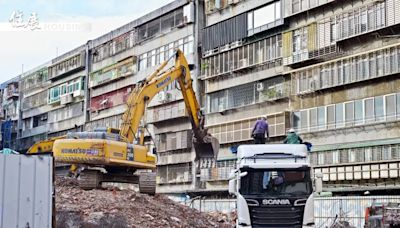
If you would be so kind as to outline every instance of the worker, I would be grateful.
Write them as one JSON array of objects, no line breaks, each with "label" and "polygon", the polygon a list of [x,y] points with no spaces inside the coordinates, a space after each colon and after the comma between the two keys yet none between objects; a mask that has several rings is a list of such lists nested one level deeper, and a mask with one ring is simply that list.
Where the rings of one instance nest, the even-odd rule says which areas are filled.
[{"label": "worker", "polygon": [[303,143],[303,141],[300,136],[298,136],[293,128],[291,128],[290,130],[289,128],[288,134],[286,138],[283,143],[288,144],[299,144]]},{"label": "worker", "polygon": [[267,135],[267,140],[269,140],[269,129],[267,119],[266,117],[263,117],[259,120],[257,120],[253,128],[252,132],[252,136],[254,140],[255,144],[265,144],[266,141],[265,134]]}]

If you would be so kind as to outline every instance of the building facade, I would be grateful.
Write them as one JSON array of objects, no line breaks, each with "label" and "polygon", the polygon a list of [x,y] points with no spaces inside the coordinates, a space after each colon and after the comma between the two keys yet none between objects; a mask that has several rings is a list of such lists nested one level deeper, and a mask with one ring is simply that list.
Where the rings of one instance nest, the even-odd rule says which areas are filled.
[{"label": "building facade", "polygon": [[353,191],[374,191],[379,193],[380,189],[397,191],[400,172],[400,82],[397,77],[400,70],[400,43],[398,38],[400,18],[395,12],[400,10],[400,0],[208,0],[202,1],[176,0],[100,37],[2,84],[1,93],[2,142],[4,147],[13,147],[19,138],[19,150],[25,151],[33,142],[49,137],[65,134],[69,131],[91,131],[98,127],[119,127],[122,114],[126,109],[126,99],[136,84],[154,71],[158,65],[172,55],[175,48],[180,48],[195,69],[191,72],[198,99],[206,116],[206,125],[210,133],[219,140],[221,147],[217,162],[199,165],[194,162],[190,125],[179,88],[173,83],[150,102],[142,125],[148,129],[146,140],[150,150],[156,147],[158,160],[158,192],[170,194],[219,194],[226,198],[229,173],[235,167],[236,149],[240,144],[252,143],[251,131],[256,120],[262,117],[268,118],[270,143],[281,143],[289,128],[295,128],[302,138],[314,145],[309,157],[316,172],[323,172],[324,187],[338,195]]}]

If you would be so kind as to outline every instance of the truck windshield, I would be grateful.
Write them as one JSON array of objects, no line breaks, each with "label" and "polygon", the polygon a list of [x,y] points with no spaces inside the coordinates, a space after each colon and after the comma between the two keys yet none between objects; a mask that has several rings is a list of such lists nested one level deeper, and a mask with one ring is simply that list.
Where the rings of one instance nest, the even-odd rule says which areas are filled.
[{"label": "truck windshield", "polygon": [[269,170],[251,169],[241,170],[249,173],[241,178],[240,193],[244,195],[251,195],[255,194],[260,195],[291,195],[295,196],[304,195],[308,195],[312,193],[312,186],[310,176],[310,168],[306,169],[281,169]]}]

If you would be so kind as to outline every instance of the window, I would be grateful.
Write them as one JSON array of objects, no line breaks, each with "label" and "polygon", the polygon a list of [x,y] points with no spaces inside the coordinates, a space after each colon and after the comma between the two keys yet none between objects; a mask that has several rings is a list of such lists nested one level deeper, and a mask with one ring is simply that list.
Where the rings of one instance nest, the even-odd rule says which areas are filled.
[{"label": "window", "polygon": [[396,94],[396,107],[397,119],[400,119],[400,94]]},{"label": "window", "polygon": [[352,126],[354,123],[354,102],[347,102],[349,103],[345,103],[345,125],[348,126]]},{"label": "window", "polygon": [[254,11],[254,28],[261,27],[259,26],[265,25],[271,23],[275,21],[275,4],[270,4],[266,6]]},{"label": "window", "polygon": [[325,129],[325,107],[318,107],[318,126],[319,130],[321,130]]},{"label": "window", "polygon": [[251,83],[250,83],[248,84],[247,84],[235,87],[229,89],[228,96],[228,100],[229,108],[245,106],[250,104],[255,103],[255,96],[254,98],[255,90],[255,84]]},{"label": "window", "polygon": [[49,99],[48,103],[53,103],[57,101],[59,101],[60,97],[60,87],[56,86],[58,87],[52,88],[50,89],[49,94]]},{"label": "window", "polygon": [[299,32],[298,31],[294,33],[293,40],[293,52],[299,52],[301,49],[301,36]]},{"label": "window", "polygon": [[226,91],[220,91],[209,95],[210,105],[210,112],[219,112],[225,110],[227,106],[226,101]]},{"label": "window", "polygon": [[84,79],[84,77],[81,77],[78,79],[73,80],[61,85],[59,85],[49,89],[48,98],[48,104],[50,104],[56,102],[60,100],[60,96],[73,93],[75,91],[81,90],[81,81],[85,80]]},{"label": "window", "polygon": [[374,115],[374,100],[373,98],[369,98],[369,99],[364,100],[365,104],[365,121],[368,123],[373,122],[375,120]]},{"label": "window", "polygon": [[139,64],[139,70],[142,70],[146,68],[147,66],[147,53],[143,53],[145,54],[140,55]]},{"label": "window", "polygon": [[300,118],[301,124],[300,122],[301,127],[301,131],[308,131],[309,124],[308,123],[308,110],[303,110],[301,111],[300,112]]},{"label": "window", "polygon": [[366,149],[365,147],[364,153],[364,157],[366,162],[372,161],[372,149],[371,147],[367,147]]},{"label": "window", "polygon": [[396,115],[396,96],[394,95],[388,95],[386,96],[385,97],[385,101],[386,113],[386,117],[387,121],[390,121],[395,119]]},{"label": "window", "polygon": [[300,112],[293,112],[293,128],[297,130],[299,130],[301,128],[300,121]]},{"label": "window", "polygon": [[[272,61],[280,57],[281,51],[281,36],[273,36],[264,40],[263,40],[245,45],[237,48],[208,57],[202,59],[205,63],[209,61],[209,64],[203,65],[203,72],[208,76],[216,76],[222,73],[226,73],[231,72],[234,70],[248,67],[251,65],[264,63],[267,61]],[[271,68],[282,64],[282,61],[274,61],[273,64],[266,64],[267,68]]]},{"label": "window", "polygon": [[375,97],[374,105],[375,105],[374,109],[375,111],[375,115],[376,121],[383,121],[385,117],[384,114],[384,103],[383,96],[378,96],[380,97]]},{"label": "window", "polygon": [[317,112],[317,108],[312,108],[314,109],[310,109],[310,131],[314,131],[318,130],[318,123]]},{"label": "window", "polygon": [[335,128],[335,105],[329,105],[331,106],[327,106],[327,125],[328,129],[332,129]]},{"label": "window", "polygon": [[344,126],[343,113],[343,103],[340,103],[335,105],[335,116],[336,124],[336,128],[342,127]]},{"label": "window", "polygon": [[189,36],[184,38],[155,49],[152,50],[139,56],[139,71],[142,70],[146,69],[146,68],[155,66],[161,63],[169,58],[173,53],[175,48],[180,48],[184,53],[186,55],[193,53],[194,48],[193,45],[193,36]]},{"label": "window", "polygon": [[62,95],[67,93],[67,85],[65,84],[64,83],[61,87],[61,92],[60,90],[61,94]]},{"label": "window", "polygon": [[355,124],[362,124],[364,119],[364,114],[363,101],[361,100],[356,100],[354,103],[354,114]]},{"label": "window", "polygon": [[248,13],[247,16],[248,31],[248,35],[252,35],[258,32],[260,32],[275,26],[277,26],[273,23],[275,22],[280,19],[281,19],[281,3],[279,0],[278,2],[272,3],[267,5]]},{"label": "window", "polygon": [[248,25],[248,29],[253,29],[254,28],[253,23],[253,12],[249,13],[248,14],[248,21],[247,19]]},{"label": "window", "polygon": [[300,0],[292,0],[292,14],[296,13],[300,11]]}]

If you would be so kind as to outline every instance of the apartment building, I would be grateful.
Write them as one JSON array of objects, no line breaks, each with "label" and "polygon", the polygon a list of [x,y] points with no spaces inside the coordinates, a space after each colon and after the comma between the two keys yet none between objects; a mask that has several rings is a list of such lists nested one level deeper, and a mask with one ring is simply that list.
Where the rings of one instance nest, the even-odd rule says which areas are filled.
[{"label": "apartment building", "polygon": [[[88,114],[89,118],[84,130],[93,130],[98,127],[111,127],[120,128],[122,114],[126,111],[126,101],[135,84],[152,74],[161,63],[172,56],[175,48],[180,48],[185,54],[190,64],[195,64],[194,17],[194,3],[186,0],[178,0],[164,6],[98,38],[89,42],[91,63],[88,86],[89,90]],[[158,175],[159,192],[169,192],[182,191],[191,187],[192,175],[191,131],[184,104],[180,92],[177,88],[176,83],[172,83],[148,104],[148,109],[142,125],[147,127],[146,141],[150,149],[156,147],[158,154]],[[196,79],[196,74],[192,71],[192,76]]]},{"label": "apartment building", "polygon": [[269,124],[270,142],[279,142],[285,134],[285,130],[290,126],[289,98],[290,92],[290,77],[284,74],[282,46],[282,33],[285,28],[284,20],[283,1],[239,1],[205,0],[205,26],[202,30],[202,37],[200,42],[202,59],[201,60],[201,79],[204,84],[204,91],[206,95],[205,109],[206,113],[206,123],[210,133],[219,139],[221,147],[217,163],[209,167],[201,167],[201,180],[209,190],[226,190],[230,170],[234,167],[236,155],[234,150],[238,145],[252,142],[251,131],[257,119],[267,116]]},{"label": "apartment building", "polygon": [[51,106],[51,109],[48,113],[47,125],[48,131],[48,137],[52,137],[64,135],[70,131],[82,131],[85,123],[85,99],[84,99],[86,84],[86,45],[82,45],[52,60],[51,64],[48,68],[48,79],[51,83],[47,91],[48,91],[47,104]]},{"label": "apartment building", "polygon": [[25,151],[37,141],[43,140],[47,138],[48,129],[47,127],[48,113],[51,109],[51,107],[48,103],[48,88],[50,85],[50,81],[48,77],[48,68],[52,62],[48,62],[29,71],[23,73],[20,81],[21,89],[21,111],[20,126],[21,132],[18,138],[19,144],[18,151]]},{"label": "apartment building", "polygon": [[379,1],[330,1],[326,0],[270,1],[234,1],[211,0],[205,2],[205,25],[200,43],[202,58],[200,66],[206,95],[207,124],[211,133],[219,139],[222,151],[215,167],[202,169],[201,180],[207,180],[208,189],[226,189],[226,166],[234,166],[229,160],[235,158],[235,147],[239,144],[250,142],[250,129],[257,118],[267,115],[270,126],[271,142],[280,142],[289,127],[294,127],[304,139],[314,144],[311,160],[317,172],[322,172],[325,189],[342,194],[356,190],[398,189],[395,183],[399,176],[398,122],[400,99],[398,81],[395,76],[398,71],[398,25],[400,17],[396,15],[400,2],[395,0]]},{"label": "apartment building", "polygon": [[315,171],[323,173],[324,184],[327,189],[339,193],[351,191],[388,191],[398,189],[399,167],[398,161],[400,150],[398,138],[400,133],[398,129],[399,125],[400,90],[398,77],[399,67],[399,17],[396,13],[400,6],[400,1],[396,0],[376,1],[290,1],[285,6],[285,19],[289,24],[283,35],[283,64],[289,68],[285,73],[291,75],[291,96],[292,124],[307,141],[313,142],[314,146],[311,158]]},{"label": "apartment building", "polygon": [[20,75],[16,77],[9,80],[5,82],[0,85],[1,108],[0,119],[2,120],[1,129],[2,148],[8,148],[16,150],[18,146],[17,140],[18,130],[19,111],[20,103],[19,101],[20,97],[20,90],[19,85]]}]

